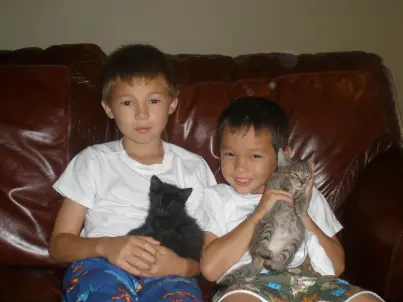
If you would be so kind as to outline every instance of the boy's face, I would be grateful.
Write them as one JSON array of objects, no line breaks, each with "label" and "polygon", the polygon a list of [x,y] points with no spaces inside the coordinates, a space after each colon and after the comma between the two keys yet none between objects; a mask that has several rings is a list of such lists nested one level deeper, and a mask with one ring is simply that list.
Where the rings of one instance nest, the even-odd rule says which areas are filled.
[{"label": "boy's face", "polygon": [[226,181],[240,194],[262,194],[269,178],[276,167],[277,157],[272,144],[272,140],[270,132],[264,129],[256,133],[254,128],[252,127],[247,131],[240,129],[233,133],[229,127],[225,127],[223,133],[220,150],[220,156],[222,173]]},{"label": "boy's face", "polygon": [[136,144],[147,144],[161,139],[161,135],[167,123],[168,117],[177,108],[178,99],[173,97],[169,94],[166,82],[164,77],[160,76],[151,80],[139,78],[134,78],[131,84],[120,80],[112,90],[109,101],[103,101],[102,104],[108,117],[115,119],[116,123],[124,138]]}]

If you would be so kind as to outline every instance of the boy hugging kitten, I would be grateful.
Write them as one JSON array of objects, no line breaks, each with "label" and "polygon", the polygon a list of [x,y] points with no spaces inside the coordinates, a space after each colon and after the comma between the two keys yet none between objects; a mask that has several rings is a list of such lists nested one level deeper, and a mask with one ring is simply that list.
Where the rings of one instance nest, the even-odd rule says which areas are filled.
[{"label": "boy hugging kitten", "polygon": [[[245,97],[232,102],[222,113],[219,119],[217,133],[220,153],[221,171],[227,183],[206,188],[203,200],[207,222],[205,241],[200,266],[202,274],[209,281],[223,282],[214,297],[212,302],[223,301],[229,302],[268,301],[301,301],[306,298],[312,301],[383,301],[376,294],[362,289],[338,278],[344,269],[344,250],[336,236],[342,227],[323,196],[313,185],[313,177],[304,180],[308,183],[302,191],[308,203],[294,204],[292,193],[266,186],[277,169],[277,156],[280,149],[284,150],[283,155],[289,159],[290,149],[288,145],[289,133],[289,122],[283,110],[275,103],[267,99],[255,97]],[[241,268],[250,265],[255,254],[251,256],[249,252],[255,253],[253,238],[262,228],[262,219],[277,209],[279,202],[293,206],[305,230],[301,244],[286,268],[268,270],[262,269],[252,274],[237,274]],[[265,255],[261,257],[269,259],[270,255]]]}]

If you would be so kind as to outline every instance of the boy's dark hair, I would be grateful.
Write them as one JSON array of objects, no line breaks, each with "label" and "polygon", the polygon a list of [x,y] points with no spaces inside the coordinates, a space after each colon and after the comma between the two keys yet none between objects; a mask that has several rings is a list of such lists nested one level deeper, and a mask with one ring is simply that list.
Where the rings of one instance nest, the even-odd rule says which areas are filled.
[{"label": "boy's dark hair", "polygon": [[288,119],[281,107],[272,101],[265,98],[251,96],[240,98],[232,102],[221,114],[219,118],[217,132],[218,143],[220,147],[223,134],[225,128],[228,127],[235,132],[241,130],[248,131],[252,127],[258,132],[263,129],[269,130],[272,137],[273,146],[276,152],[281,148],[284,150],[288,143],[289,135],[289,124]]},{"label": "boy's dark hair", "polygon": [[173,68],[166,54],[165,54],[153,46],[144,44],[133,44],[129,45],[125,45],[111,53],[106,60],[102,73],[102,95],[104,102],[108,101],[112,90],[119,80],[124,82],[131,83],[134,78],[142,78],[151,80],[159,76],[163,76],[167,82],[168,90],[171,96],[177,97],[177,91],[174,84],[174,75]]}]

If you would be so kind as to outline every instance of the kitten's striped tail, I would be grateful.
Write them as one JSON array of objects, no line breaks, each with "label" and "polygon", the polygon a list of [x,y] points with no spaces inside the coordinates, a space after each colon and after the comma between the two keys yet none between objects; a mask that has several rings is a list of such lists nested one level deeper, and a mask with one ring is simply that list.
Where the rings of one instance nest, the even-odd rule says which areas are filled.
[{"label": "kitten's striped tail", "polygon": [[237,281],[247,277],[251,277],[256,275],[260,273],[262,269],[262,266],[255,262],[250,263],[242,266],[229,273],[229,274],[225,276],[223,280],[222,280],[217,284],[218,288],[227,287],[231,286],[233,284]]}]

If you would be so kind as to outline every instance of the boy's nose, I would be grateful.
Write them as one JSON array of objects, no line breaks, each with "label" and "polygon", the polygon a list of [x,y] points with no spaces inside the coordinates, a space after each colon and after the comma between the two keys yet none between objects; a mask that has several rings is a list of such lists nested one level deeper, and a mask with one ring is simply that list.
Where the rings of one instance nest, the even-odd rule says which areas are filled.
[{"label": "boy's nose", "polygon": [[237,158],[235,168],[236,171],[242,172],[247,171],[248,167],[247,165],[247,161],[241,158]]},{"label": "boy's nose", "polygon": [[136,110],[135,111],[135,118],[138,119],[147,119],[149,117],[148,108],[147,108],[143,106],[137,106]]}]

